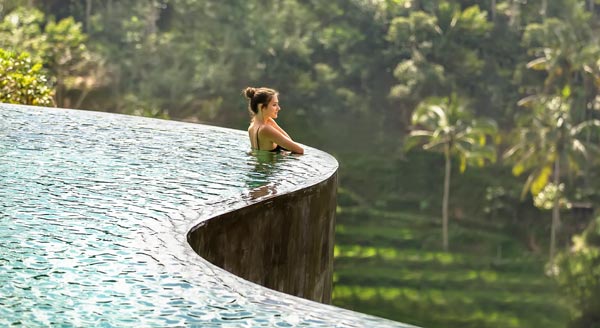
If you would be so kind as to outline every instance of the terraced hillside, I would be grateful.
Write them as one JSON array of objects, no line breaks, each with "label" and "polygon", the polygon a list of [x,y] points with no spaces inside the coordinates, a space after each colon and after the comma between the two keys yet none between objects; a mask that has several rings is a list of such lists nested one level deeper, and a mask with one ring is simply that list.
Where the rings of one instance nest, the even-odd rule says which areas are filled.
[{"label": "terraced hillside", "polygon": [[543,275],[544,259],[532,255],[515,239],[493,223],[470,222],[466,220],[450,222],[450,253],[441,252],[441,230],[439,220],[422,214],[375,210],[371,208],[356,206],[339,208],[337,228],[336,232],[334,305],[428,328],[510,327],[565,327],[568,320],[567,302],[563,300],[553,280]]}]

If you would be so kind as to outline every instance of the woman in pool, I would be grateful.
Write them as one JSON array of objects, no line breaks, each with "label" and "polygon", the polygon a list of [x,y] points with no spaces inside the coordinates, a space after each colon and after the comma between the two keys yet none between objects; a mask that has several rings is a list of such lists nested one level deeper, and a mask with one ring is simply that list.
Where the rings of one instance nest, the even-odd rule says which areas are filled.
[{"label": "woman in pool", "polygon": [[304,153],[303,148],[291,139],[291,138],[275,121],[281,108],[278,101],[278,94],[275,90],[263,87],[259,88],[248,87],[242,91],[249,103],[249,110],[252,117],[251,123],[248,129],[252,149],[257,150],[264,150],[274,152],[285,150],[300,154]]}]

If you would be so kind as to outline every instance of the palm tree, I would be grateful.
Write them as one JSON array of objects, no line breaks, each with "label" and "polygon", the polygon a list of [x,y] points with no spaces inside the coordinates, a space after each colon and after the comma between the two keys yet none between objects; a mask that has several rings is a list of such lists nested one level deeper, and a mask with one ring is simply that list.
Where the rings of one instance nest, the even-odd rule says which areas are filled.
[{"label": "palm tree", "polygon": [[[552,184],[558,188],[561,183],[561,177],[564,172],[578,172],[581,166],[590,159],[590,152],[598,151],[598,147],[586,141],[586,136],[583,132],[592,128],[600,129],[600,120],[592,119],[576,123],[572,118],[570,104],[565,97],[554,96],[550,97],[530,97],[520,102],[520,104],[531,108],[531,112],[523,116],[519,126],[515,132],[515,143],[504,153],[504,158],[514,161],[513,174],[519,175],[526,171],[530,172],[523,189],[522,198],[529,192],[534,196],[540,193],[552,178]],[[549,255],[551,268],[554,263],[556,240],[556,231],[560,222],[559,202],[560,196],[558,192],[553,198],[550,249]]]},{"label": "palm tree", "polygon": [[[582,166],[587,170],[589,152],[598,149],[590,142],[593,136],[591,128],[599,126],[592,112],[600,79],[597,61],[600,51],[594,36],[587,23],[591,16],[578,6],[563,20],[556,18],[545,19],[542,24],[534,23],[527,26],[523,35],[523,45],[529,48],[535,58],[527,63],[527,68],[546,72],[542,86],[537,88],[536,95],[523,98],[518,104],[530,107],[531,111],[523,115],[521,125],[514,131],[518,137],[513,146],[505,153],[505,157],[514,160],[513,173],[519,175],[526,170],[530,173],[523,189],[522,199],[529,190],[535,197],[552,179],[552,183],[558,190],[563,172],[578,173]],[[560,195],[558,192],[553,199],[550,250],[550,266],[554,265],[556,230],[560,222],[559,203]]]},{"label": "palm tree", "polygon": [[465,107],[465,102],[453,95],[449,98],[428,98],[417,107],[412,116],[412,124],[416,129],[411,131],[405,142],[405,150],[420,144],[424,150],[444,153],[445,165],[443,198],[442,209],[442,223],[443,245],[444,251],[448,251],[448,203],[449,199],[452,157],[457,156],[460,160],[460,171],[464,173],[468,162],[484,163],[485,159],[495,161],[496,153],[492,146],[486,145],[487,136],[493,136],[497,130],[496,124],[493,120],[485,119],[473,119]]}]

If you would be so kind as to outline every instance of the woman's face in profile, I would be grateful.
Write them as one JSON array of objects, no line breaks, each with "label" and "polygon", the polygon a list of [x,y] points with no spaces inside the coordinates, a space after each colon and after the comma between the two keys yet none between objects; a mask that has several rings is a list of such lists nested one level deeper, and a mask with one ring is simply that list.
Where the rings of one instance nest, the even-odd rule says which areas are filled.
[{"label": "woman's face in profile", "polygon": [[269,103],[264,110],[264,115],[273,119],[277,118],[280,109],[277,95],[274,95]]}]

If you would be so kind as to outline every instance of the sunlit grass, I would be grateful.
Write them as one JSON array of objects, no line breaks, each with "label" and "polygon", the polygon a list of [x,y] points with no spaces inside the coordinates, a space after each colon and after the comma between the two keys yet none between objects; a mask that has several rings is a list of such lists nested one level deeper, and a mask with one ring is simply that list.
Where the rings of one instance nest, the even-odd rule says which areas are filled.
[{"label": "sunlit grass", "polygon": [[[450,236],[452,252],[443,252],[439,243],[441,232],[439,219],[411,213],[404,213],[355,207],[341,209],[342,216],[336,229],[336,244],[335,248],[333,304],[343,307],[425,327],[513,327],[517,328],[540,327],[563,328],[568,320],[567,306],[562,298],[554,281],[543,274],[544,258],[528,253],[518,241],[494,224],[481,228],[486,223],[458,222],[451,224]],[[512,251],[497,255],[496,249],[499,244]]]},{"label": "sunlit grass", "polygon": [[362,245],[336,245],[334,249],[334,257],[350,257],[361,258],[377,256],[378,257],[387,260],[396,260],[400,259],[404,261],[435,261],[441,264],[448,264],[459,261],[464,261],[469,257],[461,254],[456,254],[439,251],[440,252],[430,251],[400,250],[395,248],[389,247],[361,246]]},{"label": "sunlit grass", "polygon": [[412,239],[418,236],[415,230],[410,228],[401,228],[391,229],[385,226],[370,226],[366,225],[362,226],[355,226],[340,224],[336,225],[336,236],[345,235],[351,235],[355,236],[359,235],[363,237],[390,237],[396,239]]},{"label": "sunlit grass", "polygon": [[436,288],[453,289],[458,289],[465,291],[480,289],[517,292],[521,295],[532,293],[538,295],[553,295],[556,291],[556,287],[550,279],[533,275],[526,275],[511,273],[498,273],[491,271],[479,271],[466,268],[447,271],[413,270],[384,267],[370,267],[359,272],[353,267],[336,268],[336,281],[343,285],[352,284],[367,286],[393,287],[395,286],[416,287],[432,289]]},{"label": "sunlit grass", "polygon": [[[546,320],[548,324],[538,327],[561,327],[560,322],[565,318],[558,305],[550,304],[546,298],[533,295],[524,297],[510,293],[491,293],[484,290],[473,292],[438,290],[428,290],[404,288],[374,288],[358,286],[343,286],[335,288],[333,297],[344,304],[368,303],[386,305],[397,310],[399,314],[416,308],[420,311],[429,311],[431,317],[436,317],[438,322],[451,321],[474,322],[486,322],[485,326],[494,327],[532,327],[520,324]],[[399,315],[396,320],[403,320]],[[555,323],[551,323],[554,319]]]}]

